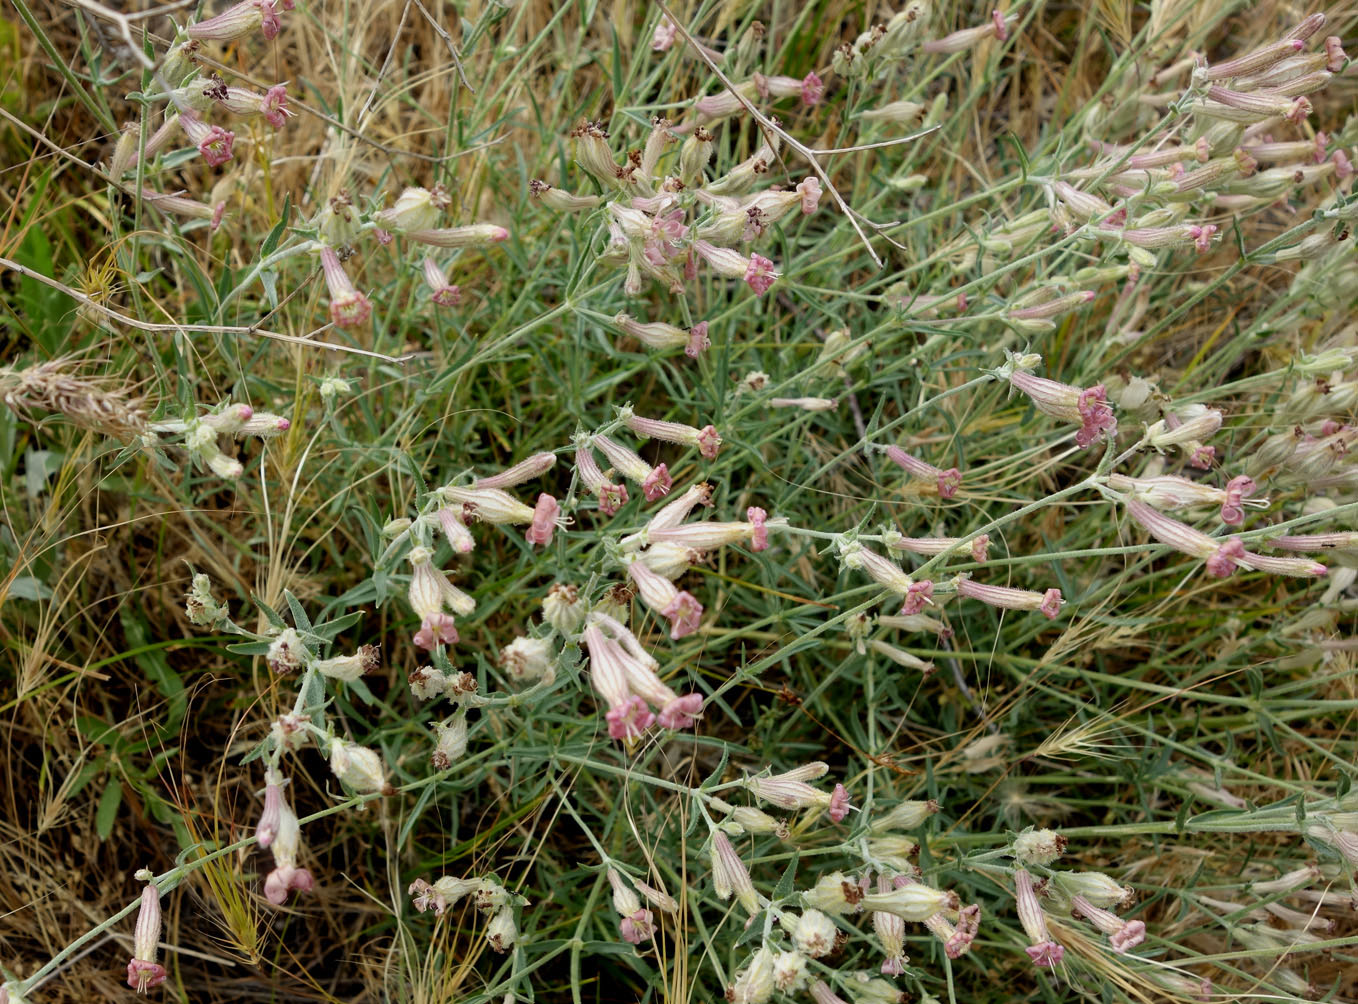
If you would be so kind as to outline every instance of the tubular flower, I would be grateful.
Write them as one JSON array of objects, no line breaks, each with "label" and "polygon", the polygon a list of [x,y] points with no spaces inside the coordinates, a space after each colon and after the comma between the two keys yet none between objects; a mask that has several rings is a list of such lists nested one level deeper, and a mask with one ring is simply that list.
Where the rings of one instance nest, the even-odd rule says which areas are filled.
[{"label": "tubular flower", "polygon": [[973,560],[983,565],[987,559],[990,539],[988,534],[981,534],[973,538],[944,537],[914,538],[891,536],[887,543],[890,548],[928,556],[934,556],[960,549],[968,544]]},{"label": "tubular flower", "polygon": [[733,249],[716,247],[705,241],[698,240],[693,243],[693,250],[720,276],[743,279],[757,295],[763,295],[779,277],[770,260],[754,253],[748,259]]},{"label": "tubular flower", "polygon": [[506,241],[511,234],[506,228],[491,224],[474,224],[451,228],[410,230],[405,232],[405,236],[415,242],[431,246],[446,248],[459,248],[481,246]]},{"label": "tubular flower", "polygon": [[814,787],[807,782],[823,776],[829,771],[825,762],[816,761],[777,775],[757,775],[746,778],[743,783],[759,800],[789,810],[815,807],[824,808],[835,822],[843,821],[851,807],[848,800],[848,795],[842,784],[837,784],[832,792],[826,792]]},{"label": "tubular flower", "polygon": [[958,595],[975,599],[994,607],[1013,610],[1038,610],[1051,620],[1058,616],[1063,600],[1059,589],[1052,588],[1041,593],[1034,591],[978,583],[965,576],[958,576],[953,583]]},{"label": "tubular flower", "polygon": [[620,916],[619,926],[621,935],[626,942],[635,945],[650,939],[655,931],[654,916],[651,911],[644,908],[636,891],[631,888],[616,869],[610,867],[607,871],[607,876],[612,887],[614,908]]},{"label": "tubular flower", "polygon": [[945,470],[935,467],[913,456],[898,446],[890,445],[882,450],[890,460],[902,468],[913,477],[924,480],[934,480],[937,485],[938,494],[945,499],[953,498],[961,484],[961,473],[956,467]]},{"label": "tubular flower", "polygon": [[840,541],[838,545],[841,563],[846,567],[861,570],[880,585],[901,597],[905,601],[901,612],[906,615],[917,614],[932,600],[933,584],[930,580],[915,581],[897,565],[888,559],[866,548],[856,541]]},{"label": "tubular flower", "polygon": [[212,41],[225,42],[237,40],[258,29],[268,41],[275,39],[281,30],[281,21],[276,9],[292,10],[291,0],[277,3],[273,0],[243,0],[214,17],[188,26],[184,31],[190,38],[200,41]]},{"label": "tubular flower", "polygon": [[764,510],[751,506],[747,511],[749,522],[729,522],[701,521],[673,527],[660,527],[648,526],[644,533],[645,539],[651,543],[673,543],[696,551],[709,551],[725,545],[748,542],[752,551],[767,549],[767,534],[769,530],[787,523],[783,519],[769,520]]},{"label": "tubular flower", "polygon": [[682,348],[690,358],[695,358],[709,346],[707,322],[700,322],[691,329],[686,330],[664,322],[638,322],[628,314],[620,313],[614,317],[614,322],[623,333],[637,339],[650,348],[659,350]]},{"label": "tubular flower", "polygon": [[[286,901],[291,890],[310,891],[314,885],[312,874],[306,869],[298,866],[297,859],[300,847],[300,827],[296,816],[283,790],[282,778],[275,775],[273,779],[278,781],[277,810],[275,818],[270,821],[273,825],[271,838],[268,846],[272,853],[275,866],[266,878],[264,889],[266,898],[274,905],[281,905]],[[263,834],[265,820],[261,820],[261,839]],[[266,817],[270,813],[266,797]],[[271,780],[266,774],[266,781]]]},{"label": "tubular flower", "polygon": [[213,167],[220,166],[231,160],[235,133],[218,126],[209,126],[195,113],[187,110],[181,113],[178,120],[190,142],[196,146],[206,162]]},{"label": "tubular flower", "polygon": [[555,465],[555,454],[547,452],[540,452],[494,475],[473,480],[473,489],[505,489],[535,479],[550,470]]},{"label": "tubular flower", "polygon": [[761,905],[759,896],[754,887],[748,870],[722,830],[714,830],[711,835],[710,856],[714,889],[718,898],[724,901],[734,896],[751,917],[758,913]]},{"label": "tubular flower", "polygon": [[980,905],[974,904],[963,907],[960,911],[958,923],[954,926],[940,913],[925,919],[924,924],[943,944],[945,954],[951,959],[959,958],[969,951],[979,929]]},{"label": "tubular flower", "polygon": [[462,301],[462,295],[459,286],[450,284],[447,274],[432,258],[426,257],[423,264],[423,277],[426,285],[431,291],[430,299],[434,304],[444,307],[451,307],[459,305]]},{"label": "tubular flower", "polygon": [[148,882],[143,888],[140,905],[134,930],[133,952],[127,966],[127,985],[140,993],[145,993],[148,989],[162,984],[166,978],[165,968],[156,962],[162,924],[159,890],[146,872],[139,872],[138,876],[148,875]]},{"label": "tubular flower", "polygon": [[[873,926],[886,959],[881,963],[881,972],[890,975],[901,975],[908,960],[904,954],[905,921],[895,914],[878,911],[872,913]],[[878,892],[885,893],[890,891],[891,885],[885,875],[879,875],[877,879]]]},{"label": "tubular flower", "polygon": [[461,504],[464,522],[473,520],[494,524],[530,524],[534,521],[535,510],[500,489],[474,484],[470,487],[447,485],[438,490],[447,503]]},{"label": "tubular flower", "polygon": [[[595,690],[610,707],[605,716],[611,738],[629,740],[637,738],[657,720],[662,727],[676,730],[691,727],[701,714],[703,702],[701,695],[694,693],[679,696],[659,679],[656,661],[643,650],[631,632],[617,620],[597,610],[589,615],[581,639],[590,656],[591,680]],[[651,705],[659,709],[658,715],[651,711]]]},{"label": "tubular flower", "polygon": [[349,278],[333,248],[323,247],[320,252],[322,267],[330,296],[330,315],[333,323],[340,327],[354,327],[367,322],[371,315],[372,305],[368,297],[357,289]]},{"label": "tubular flower", "polygon": [[1173,509],[1205,504],[1219,505],[1222,520],[1229,525],[1239,525],[1244,518],[1243,506],[1262,507],[1267,505],[1267,499],[1248,499],[1244,497],[1254,491],[1256,486],[1252,479],[1244,475],[1231,479],[1223,490],[1184,478],[1172,476],[1163,476],[1148,478],[1134,478],[1112,473],[1108,479],[1108,486],[1116,490],[1126,492],[1158,509]]},{"label": "tubular flower", "polygon": [[645,497],[649,501],[654,501],[668,493],[673,483],[665,463],[653,467],[632,450],[607,436],[599,434],[592,437],[592,444],[599,450],[618,473],[641,486]]},{"label": "tubular flower", "polygon": [[1020,868],[1015,871],[1015,883],[1017,911],[1021,923],[1031,942],[1025,950],[1035,966],[1043,968],[1053,968],[1063,960],[1064,948],[1053,940],[1048,929],[1045,915],[1039,902],[1030,875],[1026,870]]},{"label": "tubular flower", "polygon": [[1219,578],[1229,576],[1244,553],[1243,544],[1234,537],[1216,539],[1162,513],[1141,500],[1134,498],[1126,502],[1127,513],[1137,523],[1145,529],[1157,540],[1181,552],[1204,560],[1209,574]]},{"label": "tubular flower", "polygon": [[599,511],[609,516],[615,515],[620,508],[628,501],[628,493],[625,485],[611,483],[599,466],[587,439],[577,443],[576,458],[576,469],[581,482],[589,492],[595,495],[598,501]]},{"label": "tubular flower", "polygon": [[890,913],[912,922],[922,922],[934,915],[947,910],[956,910],[960,904],[956,893],[937,889],[899,875],[890,891],[862,894],[860,909]]},{"label": "tubular flower", "polygon": [[677,589],[670,580],[652,570],[640,558],[633,557],[627,566],[627,572],[643,602],[658,614],[668,619],[671,624],[670,638],[677,640],[698,630],[703,612],[703,607],[690,593]]},{"label": "tubular flower", "polygon": [[1108,935],[1111,947],[1119,954],[1125,954],[1129,949],[1142,943],[1146,935],[1145,923],[1139,920],[1125,921],[1112,912],[1095,906],[1082,896],[1077,895],[1072,898],[1073,913],[1084,918],[1103,933]]},{"label": "tubular flower", "polygon": [[1027,395],[1037,409],[1055,418],[1080,424],[1080,430],[1076,435],[1076,444],[1087,448],[1105,433],[1111,438],[1116,434],[1117,422],[1107,401],[1105,388],[1102,384],[1086,389],[1035,376],[1016,366],[1009,376],[1010,385]]},{"label": "tubular flower", "polygon": [[721,437],[711,424],[700,429],[680,423],[643,418],[634,414],[630,408],[624,410],[621,417],[625,426],[638,436],[684,445],[698,449],[702,456],[710,460],[716,460],[722,442]]}]

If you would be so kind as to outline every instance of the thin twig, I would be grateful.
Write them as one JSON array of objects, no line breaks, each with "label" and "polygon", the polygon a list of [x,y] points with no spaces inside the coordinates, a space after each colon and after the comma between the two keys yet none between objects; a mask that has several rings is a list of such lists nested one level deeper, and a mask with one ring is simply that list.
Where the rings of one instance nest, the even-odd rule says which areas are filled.
[{"label": "thin twig", "polygon": [[444,41],[447,46],[463,85],[470,93],[476,93],[466,78],[459,55],[449,33],[436,21],[420,0],[413,1],[433,29]]},{"label": "thin twig", "polygon": [[[7,268],[59,291],[87,307],[115,321],[140,330],[151,332],[197,332],[259,336],[295,344],[360,355],[394,363],[402,363],[410,359],[411,355],[393,356],[369,350],[316,340],[309,336],[296,336],[250,326],[230,326],[147,322],[128,316],[99,303],[88,295],[16,262],[0,257],[0,267]],[[315,334],[330,327],[325,325],[310,334]]]}]

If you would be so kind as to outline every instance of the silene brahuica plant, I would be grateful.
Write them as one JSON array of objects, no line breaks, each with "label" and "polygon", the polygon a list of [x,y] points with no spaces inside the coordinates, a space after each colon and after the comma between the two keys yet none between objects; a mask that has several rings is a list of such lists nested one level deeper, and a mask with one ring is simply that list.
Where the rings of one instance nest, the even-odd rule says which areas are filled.
[{"label": "silene brahuica plant", "polygon": [[1358,272],[1354,268],[1355,12],[1264,0],[962,3],[316,0],[13,3],[0,20],[3,167],[0,637],[5,649],[0,1001],[513,1001],[1116,1002],[1358,999],[1355,610],[1358,606]]}]

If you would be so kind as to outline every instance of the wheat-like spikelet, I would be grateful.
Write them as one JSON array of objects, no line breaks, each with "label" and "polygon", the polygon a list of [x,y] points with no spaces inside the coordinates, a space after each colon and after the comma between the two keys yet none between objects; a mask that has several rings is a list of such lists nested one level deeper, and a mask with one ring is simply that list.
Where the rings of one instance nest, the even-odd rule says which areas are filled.
[{"label": "wheat-like spikelet", "polygon": [[30,418],[35,410],[62,414],[81,427],[129,442],[145,432],[146,419],[141,400],[132,396],[125,388],[112,386],[106,381],[83,376],[76,372],[74,361],[67,356],[24,368],[0,367],[0,397],[6,406],[23,417]]}]

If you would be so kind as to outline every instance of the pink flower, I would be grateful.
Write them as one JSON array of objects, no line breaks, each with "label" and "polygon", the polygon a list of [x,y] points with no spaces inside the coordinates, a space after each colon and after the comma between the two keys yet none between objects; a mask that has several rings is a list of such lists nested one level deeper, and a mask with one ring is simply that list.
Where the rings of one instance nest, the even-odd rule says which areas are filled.
[{"label": "pink flower", "polygon": [[454,645],[460,640],[455,625],[455,620],[452,615],[441,613],[433,613],[424,617],[421,627],[414,636],[414,645],[427,651],[433,651],[437,645]]},{"label": "pink flower", "polygon": [[697,358],[699,354],[710,346],[710,341],[708,337],[708,322],[702,321],[694,325],[689,331],[689,341],[684,353],[691,358]]},{"label": "pink flower", "polygon": [[1105,433],[1111,438],[1117,431],[1116,418],[1107,402],[1105,386],[1099,385],[1086,389],[1035,376],[1021,369],[1015,369],[1009,378],[1011,385],[1028,396],[1038,410],[1053,417],[1080,424],[1081,428],[1076,435],[1076,444],[1082,447],[1088,447]]},{"label": "pink flower", "polygon": [[663,15],[654,30],[651,45],[651,50],[659,52],[666,51],[672,47],[678,35],[678,28],[667,15]]},{"label": "pink flower", "polygon": [[890,445],[885,448],[884,452],[888,458],[914,477],[925,480],[933,479],[936,483],[940,498],[949,499],[954,498],[962,480],[960,472],[957,468],[943,470],[915,457],[896,445]]},{"label": "pink flower", "polygon": [[372,307],[370,300],[356,288],[349,278],[333,248],[323,247],[320,253],[323,270],[330,294],[330,314],[333,323],[340,327],[354,327],[367,321],[371,315]]},{"label": "pink flower", "polygon": [[446,273],[432,258],[426,257],[423,266],[423,275],[426,285],[431,291],[431,300],[437,305],[447,307],[458,306],[462,301],[462,295],[459,286],[450,284]]},{"label": "pink flower", "polygon": [[631,740],[639,738],[655,722],[655,717],[642,698],[630,694],[622,703],[611,708],[605,715],[610,737],[621,740]]},{"label": "pink flower", "polygon": [[930,580],[913,581],[908,587],[900,613],[907,616],[919,614],[931,601],[934,583]]},{"label": "pink flower", "polygon": [[842,783],[836,783],[831,795],[827,813],[834,822],[841,822],[848,814],[850,808],[849,795]]},{"label": "pink flower", "polygon": [[143,889],[134,932],[134,944],[132,956],[127,965],[127,985],[141,993],[164,982],[166,975],[165,969],[156,962],[158,946],[162,925],[162,917],[158,888],[149,880]]},{"label": "pink flower", "polygon": [[1018,868],[1014,876],[1016,895],[1017,911],[1020,921],[1031,942],[1025,951],[1036,967],[1051,968],[1060,963],[1065,949],[1051,938],[1044,913],[1038,900],[1030,875],[1026,870]]},{"label": "pink flower", "polygon": [[538,498],[532,523],[529,530],[525,532],[525,538],[531,545],[550,546],[554,530],[560,517],[560,509],[556,499],[548,493],[541,493]]},{"label": "pink flower", "polygon": [[658,716],[658,722],[662,727],[674,730],[680,730],[693,727],[701,716],[704,703],[703,695],[696,693],[690,693],[675,698],[664,706]]},{"label": "pink flower", "polygon": [[214,167],[223,165],[231,159],[234,140],[234,133],[215,125],[209,126],[192,111],[184,111],[179,118],[179,122],[190,142],[194,143],[207,163]]},{"label": "pink flower", "polygon": [[764,295],[779,276],[774,270],[772,261],[757,254],[751,254],[748,266],[743,279],[757,295]]},{"label": "pink flower", "polygon": [[1241,507],[1244,497],[1255,491],[1256,485],[1251,478],[1245,475],[1240,475],[1230,480],[1227,484],[1225,490],[1226,499],[1222,502],[1220,513],[1222,520],[1229,525],[1240,525],[1243,521],[1244,513]]},{"label": "pink flower", "polygon": [[654,501],[668,492],[673,483],[665,463],[652,467],[634,451],[605,435],[599,434],[592,437],[592,444],[600,450],[616,471],[624,477],[642,486],[647,501]]},{"label": "pink flower", "polygon": [[636,945],[648,940],[652,937],[654,930],[654,920],[652,912],[643,908],[620,920],[620,932],[625,942]]},{"label": "pink flower", "polygon": [[763,508],[753,506],[748,508],[746,513],[747,519],[751,526],[751,550],[756,552],[767,549],[768,545],[767,513]]},{"label": "pink flower", "polygon": [[824,84],[822,79],[813,71],[808,73],[801,83],[801,95],[804,106],[813,107],[820,103],[824,94]]},{"label": "pink flower", "polygon": [[654,501],[668,493],[674,482],[668,473],[667,465],[662,463],[653,468],[643,481],[643,493],[647,501]]},{"label": "pink flower", "polygon": [[644,604],[671,621],[671,638],[677,640],[698,630],[703,612],[703,606],[688,592],[678,590],[670,580],[654,571],[641,560],[634,560],[628,565],[627,572]]},{"label": "pink flower", "polygon": [[822,194],[822,190],[818,179],[813,176],[808,176],[796,186],[796,190],[801,196],[801,206],[803,215],[810,215],[816,211]]},{"label": "pink flower", "polygon": [[592,450],[586,445],[582,444],[576,450],[576,470],[581,482],[598,500],[599,511],[609,516],[615,515],[628,500],[628,492],[624,485],[611,483],[599,467]]},{"label": "pink flower", "polygon": [[261,113],[271,126],[277,129],[281,128],[285,125],[287,117],[292,114],[288,109],[287,102],[286,84],[282,83],[269,88],[264,97],[261,108]]},{"label": "pink flower", "polygon": [[264,890],[267,900],[274,905],[281,905],[286,902],[290,891],[309,892],[314,888],[314,878],[307,869],[288,864],[282,864],[274,868],[266,878]]}]

